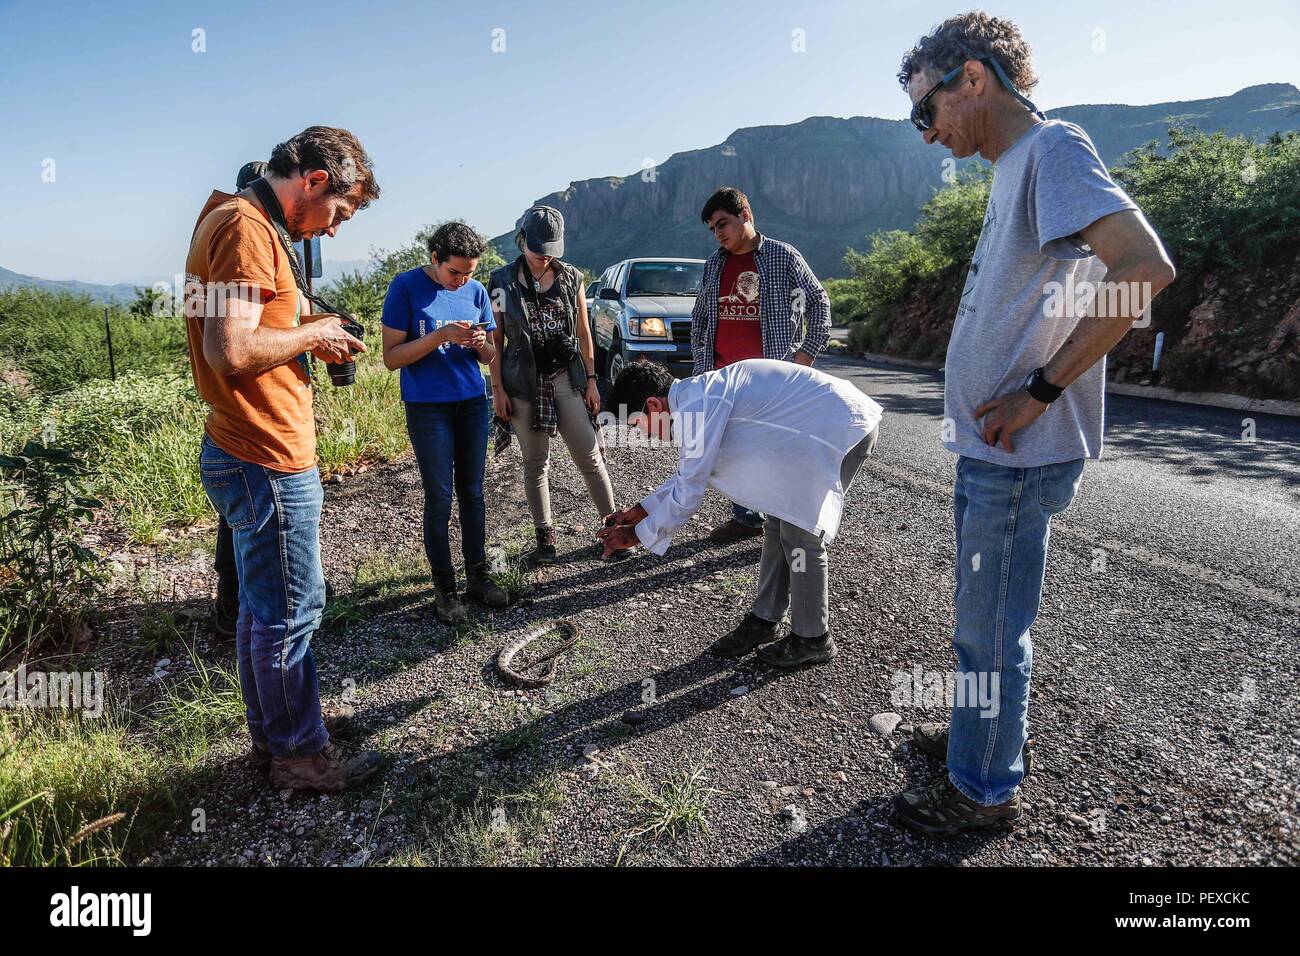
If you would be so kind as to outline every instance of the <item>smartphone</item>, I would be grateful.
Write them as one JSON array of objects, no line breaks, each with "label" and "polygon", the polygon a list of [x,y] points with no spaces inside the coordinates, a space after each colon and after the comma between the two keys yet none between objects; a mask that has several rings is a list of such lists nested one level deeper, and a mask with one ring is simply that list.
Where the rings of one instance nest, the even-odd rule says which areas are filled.
[{"label": "smartphone", "polygon": [[476,330],[488,330],[490,323],[486,322],[479,322],[477,323],[472,323],[470,327]]}]

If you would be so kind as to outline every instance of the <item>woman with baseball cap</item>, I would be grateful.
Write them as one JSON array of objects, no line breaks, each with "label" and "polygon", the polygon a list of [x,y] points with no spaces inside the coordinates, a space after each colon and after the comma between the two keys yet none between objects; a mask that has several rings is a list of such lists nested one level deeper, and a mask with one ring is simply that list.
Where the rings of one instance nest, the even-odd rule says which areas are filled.
[{"label": "woman with baseball cap", "polygon": [[515,239],[522,254],[513,262],[492,272],[488,287],[496,322],[496,355],[491,364],[495,416],[512,423],[523,453],[525,493],[536,532],[535,563],[550,564],[557,559],[548,483],[550,439],[561,435],[583,479],[600,519],[614,512],[615,503],[593,419],[601,407],[581,271],[560,260],[564,250],[564,220],[558,209],[540,205],[529,208],[518,223]]}]

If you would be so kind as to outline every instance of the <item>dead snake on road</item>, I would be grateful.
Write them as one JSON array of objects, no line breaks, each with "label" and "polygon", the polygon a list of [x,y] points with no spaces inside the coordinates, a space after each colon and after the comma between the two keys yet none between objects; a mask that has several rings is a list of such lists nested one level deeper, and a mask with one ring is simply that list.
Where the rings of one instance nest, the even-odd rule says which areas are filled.
[{"label": "dead snake on road", "polygon": [[[538,688],[546,686],[554,680],[559,656],[571,649],[578,640],[580,629],[577,625],[567,621],[544,622],[505,644],[496,656],[495,667],[501,678],[507,682],[524,688]],[[535,671],[540,665],[547,664],[545,671],[534,677],[521,673],[513,667],[513,661],[530,642],[556,631],[564,637],[563,642],[538,658],[523,666],[523,671]]]}]

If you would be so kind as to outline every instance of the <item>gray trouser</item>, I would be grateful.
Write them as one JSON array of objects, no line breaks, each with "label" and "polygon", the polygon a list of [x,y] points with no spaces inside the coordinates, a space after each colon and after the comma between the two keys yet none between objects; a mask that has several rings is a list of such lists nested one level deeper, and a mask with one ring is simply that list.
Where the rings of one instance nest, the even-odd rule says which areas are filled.
[{"label": "gray trouser", "polygon": [[[764,522],[764,532],[756,596],[752,611],[758,618],[779,623],[789,609],[791,632],[799,637],[820,637],[828,632],[828,565],[826,549],[822,537],[769,515]],[[879,436],[879,426],[845,455],[841,468],[841,484],[846,493],[865,460],[873,451]]]},{"label": "gray trouser", "polygon": [[[583,397],[569,382],[565,372],[553,381],[559,433],[580,473],[601,518],[615,511],[613,491]],[[540,528],[552,526],[548,476],[549,464],[550,435],[544,431],[534,431],[531,426],[533,410],[531,402],[512,397],[512,423],[523,456],[524,488],[534,526]]]}]

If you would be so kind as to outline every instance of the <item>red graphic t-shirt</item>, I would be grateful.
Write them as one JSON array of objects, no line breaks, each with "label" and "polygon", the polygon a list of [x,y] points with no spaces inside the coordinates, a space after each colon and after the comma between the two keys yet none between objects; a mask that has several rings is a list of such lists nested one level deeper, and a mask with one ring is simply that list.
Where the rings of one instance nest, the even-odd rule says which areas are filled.
[{"label": "red graphic t-shirt", "polygon": [[739,255],[728,255],[724,264],[719,285],[718,319],[715,343],[715,368],[721,368],[738,361],[763,357],[761,327],[759,279],[753,252]]}]

